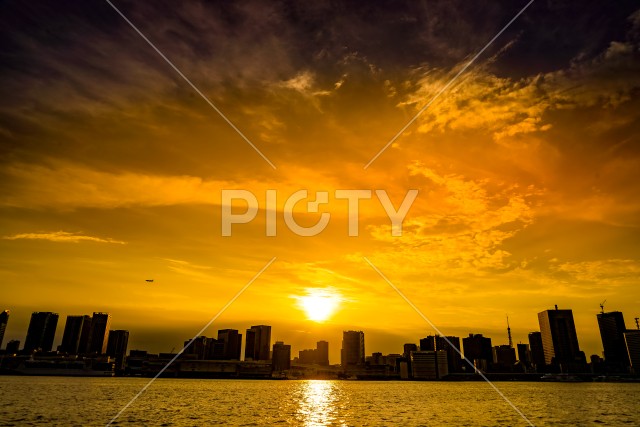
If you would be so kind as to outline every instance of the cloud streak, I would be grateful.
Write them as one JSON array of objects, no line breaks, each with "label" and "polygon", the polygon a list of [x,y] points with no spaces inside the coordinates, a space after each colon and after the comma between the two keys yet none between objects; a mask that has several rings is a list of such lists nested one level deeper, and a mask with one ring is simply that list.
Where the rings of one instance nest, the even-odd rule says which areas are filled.
[{"label": "cloud streak", "polygon": [[31,233],[24,233],[8,236],[4,236],[3,239],[8,240],[44,240],[54,242],[72,243],[89,242],[117,244],[125,245],[126,242],[110,238],[104,238],[69,232],[61,231],[55,232]]}]

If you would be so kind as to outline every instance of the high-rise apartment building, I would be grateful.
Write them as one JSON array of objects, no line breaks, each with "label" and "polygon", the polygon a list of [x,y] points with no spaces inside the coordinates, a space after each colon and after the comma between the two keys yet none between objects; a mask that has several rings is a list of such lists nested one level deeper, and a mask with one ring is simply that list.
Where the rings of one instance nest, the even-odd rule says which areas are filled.
[{"label": "high-rise apartment building", "polygon": [[516,362],[516,352],[514,348],[510,345],[500,345],[492,347],[493,357],[493,363],[500,369],[504,371],[508,371],[512,370]]},{"label": "high-rise apartment building", "polygon": [[531,355],[531,362],[538,372],[541,372],[546,365],[541,332],[536,331],[528,333],[528,337]]},{"label": "high-rise apartment building", "polygon": [[124,369],[124,364],[128,345],[129,335],[129,331],[125,330],[110,330],[108,334],[108,339],[106,351],[107,355],[116,359],[116,369],[120,370]]},{"label": "high-rise apartment building", "polygon": [[517,350],[517,354],[518,360],[521,364],[527,368],[531,366],[531,353],[529,344],[522,343],[518,343],[516,346]]},{"label": "high-rise apartment building", "polygon": [[480,334],[469,334],[468,337],[463,338],[463,345],[464,357],[472,363],[479,369],[484,370],[493,360],[493,355],[491,339]]},{"label": "high-rise apartment building", "polygon": [[271,340],[271,326],[263,325],[259,325],[255,326],[251,326],[251,328],[246,330],[245,356],[245,360],[270,360]]},{"label": "high-rise apartment building", "polygon": [[111,314],[109,313],[94,312],[92,317],[86,353],[91,354],[105,354],[107,349],[108,337],[108,333],[110,328],[111,318]]},{"label": "high-rise apartment building", "polygon": [[9,310],[5,310],[1,312],[0,313],[0,347],[1,349],[4,337],[4,336],[8,322],[10,312]]},{"label": "high-rise apartment building", "polygon": [[446,337],[435,335],[436,336],[430,335],[420,340],[420,351],[435,351],[442,350],[447,353],[447,359],[449,367],[449,372],[461,372],[461,362],[462,362],[460,354],[461,347],[460,346],[460,338],[455,336],[446,336]]},{"label": "high-rise apartment building", "polygon": [[627,368],[630,364],[624,337],[626,330],[623,314],[617,310],[613,312],[602,312],[597,314],[597,318],[599,329],[604,351],[604,360],[607,365],[622,368]]},{"label": "high-rise apartment building", "polygon": [[183,355],[192,355],[199,360],[204,360],[210,358],[211,348],[211,342],[213,339],[205,336],[202,336],[184,341],[184,348]]},{"label": "high-rise apartment building", "polygon": [[273,371],[279,372],[280,371],[284,371],[290,369],[291,363],[291,346],[287,345],[280,341],[277,341],[273,346],[272,367]]},{"label": "high-rise apartment building", "polygon": [[221,354],[216,354],[216,359],[229,360],[240,360],[241,358],[242,334],[239,334],[239,331],[234,329],[224,329],[222,330],[218,330],[218,336],[217,340],[221,346]]},{"label": "high-rise apartment building", "polygon": [[341,364],[343,369],[346,370],[359,368],[363,368],[365,364],[365,351],[364,332],[360,331],[344,331],[343,335],[341,355]]},{"label": "high-rise apartment building", "polygon": [[442,350],[436,351],[424,351],[414,351],[410,353],[412,374],[412,378],[419,380],[433,380],[440,379],[448,375],[448,364],[446,351]]},{"label": "high-rise apartment building", "polygon": [[317,359],[317,364],[323,366],[329,366],[329,343],[326,341],[318,341],[316,345]]},{"label": "high-rise apartment building", "polygon": [[52,350],[53,343],[59,315],[51,312],[33,312],[31,318],[27,333],[24,349],[27,352],[32,352],[36,350],[47,352]]},{"label": "high-rise apartment building", "polygon": [[558,309],[556,305],[555,310],[546,310],[538,314],[541,335],[546,365],[585,364],[586,360],[579,347],[576,330],[574,322],[572,310],[568,309]]},{"label": "high-rise apartment building", "polygon": [[411,351],[418,351],[418,346],[414,343],[407,343],[403,345],[403,357],[407,359],[409,359]]},{"label": "high-rise apartment building", "polygon": [[640,374],[640,330],[629,330],[624,333],[624,335],[627,352],[631,367],[632,371],[636,374]]},{"label": "high-rise apartment building", "polygon": [[59,351],[70,354],[82,354],[86,352],[87,347],[89,340],[89,336],[91,328],[91,317],[87,315],[78,315],[74,316],[67,316],[62,341]]}]

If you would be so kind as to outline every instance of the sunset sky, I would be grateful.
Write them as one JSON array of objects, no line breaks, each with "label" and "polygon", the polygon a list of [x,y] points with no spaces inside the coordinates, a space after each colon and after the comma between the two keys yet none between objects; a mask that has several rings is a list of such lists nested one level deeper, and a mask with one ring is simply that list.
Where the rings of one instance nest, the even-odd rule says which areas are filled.
[{"label": "sunset sky", "polygon": [[[330,342],[332,364],[338,362],[341,334],[344,329],[365,330],[366,352],[400,353],[403,345],[434,331],[363,259],[368,257],[444,334],[464,336],[471,332],[489,335],[495,345],[507,343],[505,315],[509,316],[515,342],[527,342],[527,332],[538,330],[537,313],[556,305],[574,310],[580,345],[587,355],[602,352],[595,316],[603,299],[607,310],[621,310],[630,329],[640,314],[640,15],[637,1],[535,1],[368,169],[363,166],[528,2],[518,1],[300,2],[149,2],[113,1],[123,14],[276,166],[274,170],[104,0],[76,2],[3,2],[0,17],[0,309],[12,310],[5,340],[24,340],[31,311],[53,311],[61,314],[55,346],[59,344],[66,315],[106,311],[113,315],[112,328],[131,330],[129,347],[168,352],[196,333],[274,256],[276,260],[205,333],[228,327],[244,330],[253,324],[272,324],[272,338],[293,344],[293,355],[323,339]],[[221,189],[252,190],[263,209],[266,189],[277,189],[277,237],[266,237],[264,209],[252,223],[234,226],[232,237],[221,237]],[[420,190],[399,237],[392,237],[389,219],[376,196],[360,202],[360,237],[348,237],[346,201],[333,199],[335,189],[385,189],[396,207],[410,188]],[[331,214],[330,226],[317,237],[299,237],[287,229],[281,212],[287,197],[300,189],[331,192],[330,202],[320,209]],[[325,322],[309,321],[299,299],[318,290],[333,296],[339,306]],[[301,224],[315,224],[320,214],[303,212],[301,202],[296,217]]]}]

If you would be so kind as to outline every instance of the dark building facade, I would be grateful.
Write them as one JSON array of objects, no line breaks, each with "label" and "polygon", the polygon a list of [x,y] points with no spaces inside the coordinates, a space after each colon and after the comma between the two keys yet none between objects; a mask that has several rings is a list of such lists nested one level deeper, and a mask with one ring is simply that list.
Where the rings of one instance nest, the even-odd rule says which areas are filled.
[{"label": "dark building facade", "polygon": [[89,354],[105,354],[107,349],[108,337],[108,333],[110,329],[111,318],[111,314],[109,313],[94,312],[92,317],[86,353]]},{"label": "dark building facade", "polygon": [[1,312],[0,313],[0,347],[1,349],[4,338],[5,333],[8,322],[10,311],[9,310],[5,310]]},{"label": "dark building facade", "polygon": [[553,310],[546,310],[538,314],[543,347],[545,358],[545,363],[548,365],[566,366],[586,363],[584,353],[580,351],[572,310],[568,309],[559,309],[557,307]]},{"label": "dark building facade", "polygon": [[479,369],[485,369],[490,365],[493,360],[493,355],[491,339],[480,334],[469,334],[468,337],[463,338],[463,345],[464,357],[474,364]]},{"label": "dark building facade", "polygon": [[538,372],[542,371],[546,365],[541,332],[530,332],[528,335],[531,357],[531,362]]},{"label": "dark building facade", "polygon": [[187,340],[184,343],[184,349],[183,354],[195,356],[196,359],[201,360],[209,359],[211,345],[211,341],[212,339],[205,336],[201,336],[193,339]]},{"label": "dark building facade", "polygon": [[298,363],[303,364],[312,365],[310,364],[325,366],[329,365],[329,352],[328,342],[324,341],[318,341],[316,345],[316,349],[307,349],[299,351]]},{"label": "dark building facade", "polygon": [[16,354],[19,352],[20,342],[19,340],[11,340],[7,343],[6,348],[6,353],[9,354]]},{"label": "dark building facade", "polygon": [[317,360],[317,364],[323,366],[329,366],[329,343],[326,341],[318,341],[316,344]]},{"label": "dark building facade", "polygon": [[497,370],[505,371],[509,372],[513,370],[514,366],[516,363],[516,351],[512,346],[508,345],[500,345],[498,346],[494,346],[492,350],[493,354],[493,358],[494,368]]},{"label": "dark building facade", "polygon": [[[441,336],[434,336],[430,335],[420,340],[420,351],[445,351],[447,355],[448,373],[461,372],[461,362],[462,362],[460,354],[461,347],[460,346],[460,338],[455,336],[449,336],[445,337]],[[403,349],[406,353],[407,348]]]},{"label": "dark building facade", "polygon": [[316,364],[317,364],[317,353],[316,349],[305,349],[299,351],[298,362],[298,363],[307,365]]},{"label": "dark building facade", "polygon": [[129,331],[125,330],[110,330],[108,336],[108,341],[106,351],[107,355],[116,359],[116,369],[123,370],[128,345],[129,335]]},{"label": "dark building facade", "polygon": [[343,336],[341,354],[341,365],[343,370],[363,368],[365,364],[365,351],[364,332],[360,331],[344,331]]},{"label": "dark building facade", "polygon": [[525,367],[530,367],[532,362],[531,363],[531,358],[530,345],[523,343],[519,343],[516,345],[518,361]]},{"label": "dark building facade", "polygon": [[25,341],[24,351],[29,353],[37,350],[45,352],[51,351],[52,349],[56,329],[59,317],[57,313],[47,312],[34,312],[31,317]]},{"label": "dark building facade", "polygon": [[272,366],[273,371],[284,371],[290,369],[291,363],[291,346],[287,345],[280,341],[278,341],[273,345]]},{"label": "dark building facade", "polygon": [[418,346],[414,343],[407,343],[403,345],[403,357],[408,359],[410,357],[410,353],[413,351],[418,351]]},{"label": "dark building facade", "polygon": [[613,312],[603,313],[597,314],[597,318],[599,329],[604,351],[604,361],[606,365],[612,367],[625,368],[630,366],[629,358],[627,352],[624,336],[626,329],[623,314],[617,310]]},{"label": "dark building facade", "polygon": [[435,351],[436,344],[435,340],[437,336],[435,336],[430,335],[426,337],[419,340],[419,347],[420,351]]},{"label": "dark building facade", "polygon": [[256,326],[251,326],[251,328],[246,330],[245,360],[270,360],[271,340],[271,326],[263,325],[258,325]]},{"label": "dark building facade", "polygon": [[62,341],[59,351],[70,354],[82,354],[86,352],[89,340],[89,336],[91,327],[91,317],[87,315],[79,315],[75,316],[67,316]]},{"label": "dark building facade", "polygon": [[626,332],[625,331],[624,335],[627,352],[629,358],[632,371],[636,375],[640,374],[640,330],[630,330]]},{"label": "dark building facade", "polygon": [[234,329],[226,329],[222,330],[218,330],[218,336],[217,340],[221,347],[221,351],[216,352],[216,359],[229,360],[241,360],[242,334],[239,334],[239,331]]}]

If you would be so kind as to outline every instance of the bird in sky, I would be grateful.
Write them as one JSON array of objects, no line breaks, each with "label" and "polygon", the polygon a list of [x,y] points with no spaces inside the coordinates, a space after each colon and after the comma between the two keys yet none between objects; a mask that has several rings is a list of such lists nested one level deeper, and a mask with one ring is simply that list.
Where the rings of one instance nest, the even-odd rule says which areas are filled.
[{"label": "bird in sky", "polygon": [[146,282],[150,283],[154,282],[154,279],[145,279]]}]

